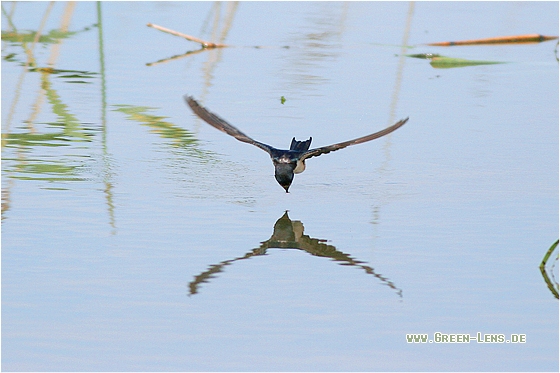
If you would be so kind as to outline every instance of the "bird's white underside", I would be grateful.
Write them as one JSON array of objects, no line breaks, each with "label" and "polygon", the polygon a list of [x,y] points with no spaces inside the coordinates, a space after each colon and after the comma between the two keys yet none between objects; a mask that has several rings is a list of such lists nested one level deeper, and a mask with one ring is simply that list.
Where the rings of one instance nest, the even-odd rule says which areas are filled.
[{"label": "bird's white underside", "polygon": [[294,169],[294,173],[297,174],[302,173],[305,169],[305,161],[299,160],[297,162],[296,168]]}]

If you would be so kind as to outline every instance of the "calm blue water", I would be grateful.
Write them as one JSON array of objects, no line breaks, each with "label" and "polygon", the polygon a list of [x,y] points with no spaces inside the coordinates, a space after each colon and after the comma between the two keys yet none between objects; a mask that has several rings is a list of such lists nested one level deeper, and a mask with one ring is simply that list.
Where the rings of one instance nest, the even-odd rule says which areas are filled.
[{"label": "calm blue water", "polygon": [[[558,302],[538,268],[547,250],[558,238],[558,65],[556,40],[535,44],[429,48],[425,43],[533,33],[558,36],[558,2],[386,2],[254,2],[244,3],[128,2],[28,3],[2,2],[2,370],[19,371],[558,371]],[[409,122],[388,137],[308,160],[306,172],[296,176],[288,195],[275,181],[268,154],[219,132],[194,116],[181,98],[187,93],[259,141],[286,148],[293,136],[301,140],[312,136],[316,147],[370,134],[408,116]],[[406,333],[440,333],[526,335],[527,343],[407,344]],[[457,59],[502,63],[435,69],[429,61],[404,55],[430,53]],[[199,45],[145,26],[148,22],[233,47],[195,52]],[[558,290],[557,250],[546,269]]]}]

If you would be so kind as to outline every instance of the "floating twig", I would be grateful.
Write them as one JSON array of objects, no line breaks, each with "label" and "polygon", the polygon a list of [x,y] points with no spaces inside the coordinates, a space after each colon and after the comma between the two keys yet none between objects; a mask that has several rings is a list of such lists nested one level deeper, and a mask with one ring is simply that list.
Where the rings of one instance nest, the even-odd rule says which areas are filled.
[{"label": "floating twig", "polygon": [[203,48],[217,48],[228,47],[228,45],[217,43],[210,42],[185,34],[176,31],[160,26],[148,22],[147,26],[176,36],[182,37],[190,41],[196,42],[201,44]]},{"label": "floating twig", "polygon": [[472,40],[454,41],[446,42],[430,43],[425,45],[434,46],[450,46],[469,45],[492,44],[519,43],[536,43],[551,40],[558,39],[558,36],[546,36],[538,34],[528,34],[526,35],[510,36],[479,39]]}]

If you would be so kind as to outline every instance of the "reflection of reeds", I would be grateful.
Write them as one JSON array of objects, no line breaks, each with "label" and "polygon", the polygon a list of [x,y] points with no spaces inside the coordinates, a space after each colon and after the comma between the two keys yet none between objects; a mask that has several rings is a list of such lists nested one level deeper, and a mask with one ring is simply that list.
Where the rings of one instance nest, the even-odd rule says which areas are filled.
[{"label": "reflection of reeds", "polygon": [[[82,127],[77,118],[71,114],[59,95],[51,86],[49,74],[60,74],[63,70],[57,70],[53,68],[58,56],[61,40],[75,33],[67,31],[75,5],[72,1],[66,5],[60,28],[51,31],[45,36],[43,31],[55,2],[50,2],[47,7],[36,32],[26,33],[19,33],[10,16],[11,31],[2,34],[2,40],[8,40],[20,44],[27,58],[15,90],[15,97],[9,114],[2,132],[2,146],[16,148],[17,157],[11,159],[4,157],[5,160],[13,160],[17,163],[11,168],[6,169],[11,171],[10,178],[37,180],[59,181],[66,180],[82,180],[76,176],[78,167],[61,161],[48,161],[29,157],[29,148],[34,148],[38,146],[67,146],[69,141],[89,141],[89,135]],[[41,76],[41,87],[29,118],[25,121],[28,131],[23,133],[10,133],[10,124],[21,90],[24,76],[29,72],[39,72]],[[53,112],[58,118],[57,123],[48,123],[52,126],[62,127],[62,131],[54,133],[38,133],[34,127],[35,119],[41,110],[40,108],[45,95],[51,104]],[[51,55],[47,63],[48,67],[37,68],[33,52],[37,43],[52,43]],[[16,175],[21,172],[25,175]]]},{"label": "reflection of reeds", "polygon": [[13,13],[14,13],[17,2],[11,2],[12,7],[9,14],[8,13],[4,8],[4,2],[2,2],[1,5],[2,14],[5,16],[8,22],[10,29],[14,31],[16,30],[16,28],[12,20]]},{"label": "reflection of reeds", "polygon": [[398,103],[399,94],[402,83],[402,79],[405,61],[404,56],[407,48],[414,11],[414,2],[409,2],[409,5],[406,20],[405,27],[403,31],[403,37],[401,45],[401,51],[398,64],[394,88],[391,100],[389,118],[388,123],[393,123],[394,122],[396,107]]},{"label": "reflection of reeds", "polygon": [[[213,9],[210,13],[214,12],[214,21],[212,25],[212,35],[220,35],[218,40],[222,42],[225,40],[231,28],[237,9],[237,2],[227,2],[227,6],[223,22],[222,21],[221,31],[219,31],[221,18],[220,15],[221,3],[215,2]],[[221,60],[223,50],[219,49],[216,53],[209,53],[207,62],[203,66],[202,71],[204,78],[204,91],[199,95],[200,99],[204,101],[204,99],[208,90],[211,85],[211,81],[213,78],[213,72],[217,65]]]},{"label": "reflection of reeds", "polygon": [[[559,286],[558,281],[554,279],[553,271],[550,271],[551,275],[549,278],[546,268],[548,262],[553,253],[557,248],[559,243],[558,239],[548,250],[545,255],[539,267],[542,275],[549,289],[552,293],[558,300],[559,296]],[[556,256],[556,261],[558,261],[558,252]],[[554,267],[551,264],[550,268]]]},{"label": "reflection of reeds", "polygon": [[194,51],[189,51],[183,54],[170,57],[162,59],[159,60],[154,62],[146,63],[146,66],[154,66],[160,64],[166,63],[171,61],[180,59],[185,57],[203,52],[207,49],[206,48],[202,48]]},{"label": "reflection of reeds", "polygon": [[[3,153],[5,147],[7,144],[8,137],[10,130],[10,126],[21,92],[21,88],[23,84],[24,78],[27,72],[30,61],[28,57],[28,59],[19,77],[14,91],[15,93],[6,121],[2,121],[1,148]],[[10,197],[11,187],[13,186],[13,182],[9,181],[6,187],[3,181],[2,184],[2,207],[1,211],[2,215],[2,219],[4,219],[5,213],[10,207]],[[17,33],[17,29],[12,20],[12,17],[14,13],[17,2],[13,2],[11,10],[9,14],[4,10],[4,3],[1,4],[2,12],[8,21],[12,33]],[[54,2],[51,1],[43,18],[45,20],[48,16]],[[22,47],[28,56],[30,55],[30,53],[26,43],[22,43]],[[4,40],[4,32],[2,32],[2,40]],[[22,156],[20,151],[19,159]],[[39,30],[36,35],[40,35]],[[45,25],[43,21],[41,25]]]},{"label": "reflection of reeds", "polygon": [[106,113],[107,109],[106,88],[105,59],[103,37],[103,21],[102,14],[101,3],[99,0],[96,5],[97,15],[98,40],[101,86],[101,113],[102,145],[103,175],[103,182],[105,186],[104,191],[109,218],[109,223],[113,229],[113,235],[115,232],[116,227],[115,218],[115,206],[113,202],[113,197],[112,188],[113,190],[112,179],[113,174],[111,171],[111,156],[108,151],[107,140],[107,126]]},{"label": "reflection of reeds", "polygon": [[[412,23],[414,14],[415,2],[409,1],[401,44],[401,51],[396,71],[395,80],[389,108],[388,122],[393,123],[399,100],[400,91],[402,84],[403,73],[406,60],[404,54],[407,48]],[[387,137],[383,146],[383,158],[377,172],[380,176],[384,178],[387,170],[391,161],[391,144],[390,136]],[[381,205],[386,203],[385,198],[380,200],[380,203],[373,207],[373,215],[372,224],[377,224],[379,217],[379,213],[381,209]]]},{"label": "reflection of reeds", "polygon": [[[4,181],[2,182],[3,188],[2,186],[1,197],[1,219],[4,220],[5,218],[5,213],[10,209],[11,201],[11,195],[10,190],[13,185],[13,180],[7,180],[9,181]],[[4,185],[5,183],[8,185]]]},{"label": "reflection of reeds", "polygon": [[134,121],[150,128],[152,133],[159,135],[162,138],[172,140],[171,145],[187,150],[189,155],[202,159],[209,159],[213,153],[198,148],[198,140],[193,133],[165,120],[168,117],[154,115],[147,113],[154,108],[128,105],[114,105],[116,111],[126,114],[128,120]]},{"label": "reflection of reeds", "polygon": [[[2,148],[5,144],[5,134],[8,133],[11,122],[21,92],[21,88],[25,76],[29,69],[29,66],[35,66],[35,59],[33,56],[33,50],[37,42],[41,37],[44,26],[52,8],[55,2],[51,2],[47,7],[40,24],[38,31],[33,35],[33,39],[31,40],[22,39],[21,45],[27,57],[26,62],[16,85],[15,94],[5,125],[3,121],[2,138]],[[18,34],[17,29],[11,20],[15,6],[14,2],[11,13],[8,18],[12,30],[11,34]],[[2,33],[2,40],[6,40],[9,36],[10,33]],[[31,48],[27,46],[28,41],[32,41]],[[7,15],[2,6],[3,13]],[[34,129],[31,126],[31,130],[33,131]],[[33,124],[28,122],[30,126]]]},{"label": "reflection of reeds", "polygon": [[[39,40],[40,35],[41,36],[42,32],[53,6],[54,6],[55,1],[51,1],[48,6],[46,11],[44,15],[38,30],[32,43],[31,47],[28,51],[28,52],[32,51]],[[34,65],[34,58],[29,52],[28,54],[28,66]]]}]

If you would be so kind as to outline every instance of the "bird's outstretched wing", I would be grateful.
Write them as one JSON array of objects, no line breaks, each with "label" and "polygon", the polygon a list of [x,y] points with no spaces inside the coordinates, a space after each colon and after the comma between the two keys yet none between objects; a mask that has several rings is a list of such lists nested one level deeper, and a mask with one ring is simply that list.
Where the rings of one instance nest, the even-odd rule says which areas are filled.
[{"label": "bird's outstretched wing", "polygon": [[388,134],[396,130],[406,123],[409,118],[406,118],[385,129],[375,133],[355,139],[331,145],[318,148],[311,149],[301,155],[300,160],[304,160],[313,157],[318,156],[350,146],[370,141],[379,138]]},{"label": "bird's outstretched wing", "polygon": [[196,115],[209,124],[219,130],[224,132],[240,141],[254,145],[260,148],[270,154],[275,149],[267,144],[261,143],[251,138],[229,123],[215,114],[209,111],[198,103],[195,99],[185,94],[184,99]]}]

